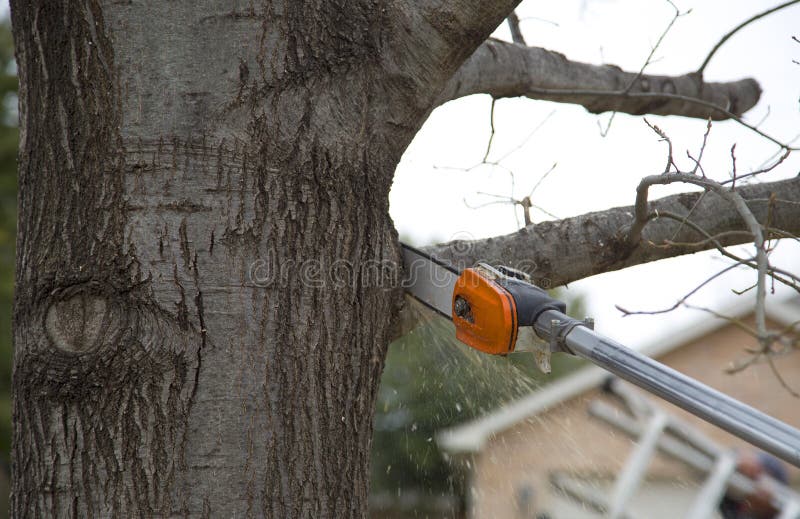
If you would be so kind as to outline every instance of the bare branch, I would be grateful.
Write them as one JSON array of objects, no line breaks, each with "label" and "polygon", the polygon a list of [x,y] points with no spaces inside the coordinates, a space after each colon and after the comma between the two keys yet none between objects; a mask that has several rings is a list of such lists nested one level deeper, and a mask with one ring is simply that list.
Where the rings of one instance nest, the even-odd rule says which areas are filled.
[{"label": "bare branch", "polygon": [[516,44],[522,45],[526,45],[526,43],[520,27],[520,20],[516,14],[516,12],[512,11],[507,18],[507,21],[512,38],[512,41]]},{"label": "bare branch", "polygon": [[490,136],[487,143],[487,146],[482,162],[486,163],[489,156],[496,131],[495,130],[494,118],[496,99],[492,99],[490,111]]},{"label": "bare branch", "polygon": [[653,46],[644,63],[634,78],[633,78],[624,91],[627,93],[631,91],[641,77],[648,66],[654,62],[654,57],[656,52],[678,19],[688,13],[688,11],[681,13],[674,3],[669,0],[666,1],[674,8],[674,15]]},{"label": "bare branch", "polygon": [[628,310],[618,305],[614,306],[626,316],[631,315],[653,315],[667,313],[671,312],[676,309],[687,301],[687,299],[696,293],[711,282],[716,279],[739,266],[741,264],[735,263],[715,273],[701,283],[696,286],[673,304],[672,306],[657,310],[647,311],[634,311]]},{"label": "bare branch", "polygon": [[774,362],[773,355],[770,353],[764,353],[766,358],[769,366],[774,375],[784,389],[788,391],[791,395],[797,398],[800,398],[800,393],[793,389],[782,375],[778,370]]},{"label": "bare branch", "polygon": [[[521,199],[517,199],[512,196],[507,196],[478,191],[477,194],[498,199],[478,205],[473,205],[464,200],[465,205],[471,209],[478,209],[493,205],[502,204],[509,204],[515,207],[519,206],[522,208],[525,226],[531,225],[533,222],[531,215],[531,209],[536,209],[540,211],[551,218],[558,219],[559,217],[532,202],[532,196],[541,184],[558,165],[554,164],[544,173],[531,190],[529,194]],[[512,195],[513,193],[514,175],[512,171],[511,175],[512,183]],[[519,221],[517,217],[517,223],[519,226]]]},{"label": "bare branch", "polygon": [[[706,147],[712,124],[710,119],[707,124],[706,132],[704,134],[703,141],[699,153],[697,160],[695,160],[689,155],[695,163],[695,167],[690,174],[696,174],[699,168],[705,178],[705,173],[702,168],[701,162]],[[687,150],[687,156],[689,153]]]},{"label": "bare branch", "polygon": [[714,193],[726,201],[733,207],[752,235],[756,251],[756,267],[758,275],[758,281],[756,285],[756,305],[755,318],[759,341],[766,349],[768,342],[765,315],[766,277],[769,266],[765,248],[765,242],[761,225],[738,191],[728,189],[713,180],[683,173],[674,173],[663,175],[654,175],[643,178],[638,187],[635,208],[636,219],[631,229],[630,241],[633,245],[639,243],[639,236],[633,234],[636,230],[641,231],[640,214],[647,211],[648,201],[648,188],[653,185],[668,185],[676,182],[696,185]]},{"label": "bare branch", "polygon": [[[674,8],[674,14],[672,18],[653,46],[645,61],[639,71],[630,81],[627,86],[622,92],[628,95],[638,83],[644,72],[649,65],[653,63],[655,54],[663,41],[674,25],[678,18],[688,13],[681,13],[671,0],[666,0]],[[605,137],[609,132],[617,112],[613,111],[604,129],[598,120],[601,136]]]},{"label": "bare branch", "polygon": [[768,172],[774,169],[785,161],[789,157],[791,150],[787,148],[784,153],[774,162],[758,169],[742,175],[738,175],[736,169],[735,144],[731,147],[732,171],[731,179],[720,182],[723,185],[730,183],[732,188],[735,188],[736,181]]},{"label": "bare branch", "polygon": [[[665,211],[650,214],[648,219],[665,218],[670,218],[690,227],[706,238],[700,241],[683,243],[665,239],[661,244],[649,242],[648,245],[661,248],[680,247],[687,249],[706,250],[710,243],[723,256],[732,260],[739,264],[753,268],[757,268],[756,264],[749,260],[742,259],[724,248],[720,241],[737,235],[741,238],[743,243],[754,238],[749,231],[726,231],[713,236],[709,235],[704,229],[684,216],[678,215]],[[793,289],[800,291],[800,277],[788,272],[770,265],[768,269],[769,276]],[[779,237],[794,238],[793,236],[767,227],[766,231]]]},{"label": "bare branch", "polygon": [[488,141],[486,151],[482,160],[468,167],[444,166],[434,166],[434,169],[438,169],[455,170],[467,172],[475,169],[481,166],[487,166],[498,167],[503,169],[512,175],[512,185],[513,183],[513,172],[502,164],[507,158],[523,148],[535,135],[554,114],[555,110],[551,111],[544,119],[537,124],[531,132],[518,144],[496,159],[488,160],[495,132],[494,121],[494,114],[495,100],[493,100],[490,113],[490,137]]},{"label": "bare branch", "polygon": [[791,0],[754,16],[741,23],[722,37],[709,53],[697,71],[697,74],[702,77],[704,71],[711,59],[723,44],[731,37],[739,31],[751,23],[761,18],[787,7],[800,2],[800,0]]},{"label": "bare branch", "polygon": [[[647,225],[641,242],[634,246],[629,243],[628,234],[635,210],[633,206],[615,208],[557,221],[542,222],[508,235],[482,240],[452,242],[428,248],[429,252],[460,267],[471,266],[480,261],[507,264],[526,271],[543,284],[560,285],[597,274],[648,262],[714,248],[716,243],[727,246],[749,242],[753,236],[729,231],[750,231],[727,201],[715,193],[694,192],[670,196],[649,203],[650,212],[667,212],[679,215],[686,214],[694,204],[693,221],[702,222],[706,233],[720,238],[701,247],[691,246],[657,247],[668,239],[677,242],[693,242],[706,237],[690,227],[666,218],[654,220]],[[736,189],[758,221],[767,221],[769,206],[773,203],[771,227],[792,235],[800,234],[800,176],[786,180],[742,186]],[[774,192],[780,196],[772,202],[769,198]]]},{"label": "bare branch", "polygon": [[751,78],[728,83],[703,83],[697,75],[665,76],[630,73],[610,65],[599,66],[570,61],[561,54],[540,48],[522,46],[491,39],[483,43],[453,76],[440,95],[438,104],[475,93],[487,93],[496,98],[520,96],[582,105],[592,113],[615,111],[632,114],[683,115],[689,117],[718,120],[736,117],[753,107],[758,101],[761,91],[757,82]]},{"label": "bare branch", "polygon": [[644,117],[644,123],[662,138],[660,139],[667,143],[668,147],[667,161],[663,173],[666,174],[673,170],[673,167],[676,171],[678,169],[673,160],[673,145],[671,139],[656,125],[652,124]]}]

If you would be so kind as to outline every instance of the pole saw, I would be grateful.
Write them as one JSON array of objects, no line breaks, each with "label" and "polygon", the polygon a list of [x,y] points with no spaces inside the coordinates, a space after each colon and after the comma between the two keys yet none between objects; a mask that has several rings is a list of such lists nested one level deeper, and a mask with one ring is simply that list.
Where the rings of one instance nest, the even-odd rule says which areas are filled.
[{"label": "pole saw", "polygon": [[800,431],[788,425],[594,331],[592,319],[578,320],[566,315],[566,305],[531,283],[528,275],[512,268],[481,263],[460,272],[445,263],[410,246],[402,245],[405,271],[404,288],[421,303],[454,322],[457,339],[468,346],[488,354],[504,355],[517,351],[533,351],[538,368],[549,374],[551,353],[561,352],[581,357],[663,399],[800,468]]}]

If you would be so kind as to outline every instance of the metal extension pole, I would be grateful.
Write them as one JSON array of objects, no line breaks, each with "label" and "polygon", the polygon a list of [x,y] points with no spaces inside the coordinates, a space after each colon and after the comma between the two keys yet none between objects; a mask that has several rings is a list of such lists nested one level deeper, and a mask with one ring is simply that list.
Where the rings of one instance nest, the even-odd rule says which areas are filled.
[{"label": "metal extension pole", "polygon": [[800,431],[753,408],[593,331],[581,322],[555,310],[546,310],[539,315],[534,326],[537,334],[542,338],[551,342],[553,351],[563,351],[584,358],[614,374],[673,404],[800,468]]}]

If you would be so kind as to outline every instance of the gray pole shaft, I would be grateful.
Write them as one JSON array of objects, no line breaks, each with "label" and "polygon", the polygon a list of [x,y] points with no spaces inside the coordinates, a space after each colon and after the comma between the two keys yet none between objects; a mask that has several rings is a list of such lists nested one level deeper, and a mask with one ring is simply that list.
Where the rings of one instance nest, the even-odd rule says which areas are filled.
[{"label": "gray pole shaft", "polygon": [[554,333],[556,341],[565,351],[586,359],[595,364],[659,397],[664,399],[762,449],[800,468],[800,431],[753,408],[597,333],[561,312],[549,310],[541,314],[535,324],[536,334],[545,339],[550,339]]}]

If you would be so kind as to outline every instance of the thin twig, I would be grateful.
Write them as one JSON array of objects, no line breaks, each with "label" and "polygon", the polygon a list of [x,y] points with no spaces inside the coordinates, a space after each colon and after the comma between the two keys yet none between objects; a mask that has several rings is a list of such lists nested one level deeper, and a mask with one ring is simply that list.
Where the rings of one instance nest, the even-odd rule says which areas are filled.
[{"label": "thin twig", "polygon": [[552,110],[544,117],[524,139],[515,147],[510,150],[495,161],[496,163],[500,163],[514,153],[520,150],[544,125],[556,112],[556,110]]},{"label": "thin twig", "polygon": [[538,210],[539,211],[550,217],[555,219],[558,220],[563,219],[557,215],[546,210],[540,206],[533,204],[532,203],[531,207]]},{"label": "thin twig", "polygon": [[505,204],[509,203],[509,200],[501,200],[488,202],[476,205],[471,205],[464,197],[463,202],[467,208],[472,209],[480,209],[488,206],[495,205]]},{"label": "thin twig", "polygon": [[771,165],[742,175],[737,176],[736,167],[736,158],[734,153],[735,143],[731,149],[732,167],[732,177],[731,179],[719,182],[722,186],[731,183],[731,189],[735,189],[735,181],[755,176],[772,171],[789,157],[791,151],[787,149],[779,159]]},{"label": "thin twig", "polygon": [[495,135],[494,114],[496,99],[492,97],[490,112],[490,127],[491,131],[484,156],[482,160],[483,163],[486,163],[491,150],[492,143]]},{"label": "thin twig", "polygon": [[605,138],[610,130],[612,124],[617,113],[616,111],[613,111],[604,129],[598,117],[597,123],[600,133],[601,137]]},{"label": "thin twig", "polygon": [[701,162],[707,143],[708,137],[710,133],[712,125],[710,117],[707,122],[706,130],[703,137],[703,141],[701,146],[697,160],[695,162],[695,167],[691,173],[696,174],[699,167],[704,177],[705,177],[705,173],[702,169]]},{"label": "thin twig", "polygon": [[[523,210],[523,214],[526,226],[532,224],[531,212],[532,207],[553,218],[558,219],[560,218],[539,206],[532,203],[531,197],[542,182],[555,169],[556,163],[544,174],[534,186],[529,195],[519,200],[515,199],[513,195],[516,191],[515,184],[515,172],[501,164],[503,160],[523,147],[543,126],[556,111],[551,111],[526,137],[523,141],[496,160],[488,160],[491,150],[495,134],[494,111],[496,99],[492,99],[490,114],[490,126],[491,132],[484,155],[481,161],[467,168],[444,166],[434,166],[435,169],[455,170],[468,172],[480,166],[486,165],[503,169],[509,174],[511,182],[511,196],[506,196],[483,192],[479,192],[476,194],[497,198],[501,200],[475,205],[471,205],[465,198],[463,202],[469,209],[479,209],[490,205],[505,204],[519,205]],[[520,227],[519,216],[515,209],[514,214],[518,227]]]},{"label": "thin twig", "polygon": [[509,196],[499,195],[478,190],[477,194],[498,199],[494,201],[488,202],[474,206],[468,203],[466,199],[463,200],[465,205],[471,209],[479,209],[490,205],[505,204],[519,205],[523,209],[524,222],[526,226],[531,225],[533,221],[530,213],[531,209],[536,209],[550,217],[556,219],[560,219],[558,216],[537,205],[532,203],[531,197],[542,182],[555,168],[557,164],[554,164],[539,180],[528,195],[519,200]]},{"label": "thin twig", "polygon": [[513,11],[507,16],[507,21],[511,34],[513,43],[521,45],[526,45],[524,37],[520,28],[520,21],[515,11]]},{"label": "thin twig", "polygon": [[[657,185],[668,185],[676,182],[692,184],[701,187],[707,191],[712,191],[732,205],[752,234],[756,253],[755,264],[757,275],[755,312],[755,320],[757,332],[757,338],[763,350],[768,350],[770,343],[770,338],[767,332],[765,300],[766,296],[766,277],[770,267],[762,227],[740,193],[708,178],[700,178],[693,174],[677,172],[668,174],[654,175],[643,178],[638,185],[634,211],[635,218],[629,230],[628,241],[630,245],[635,246],[640,242],[642,230],[651,217],[648,213],[648,191],[650,186]],[[666,138],[666,134],[654,127],[654,131],[662,138]]]},{"label": "thin twig", "polygon": [[800,0],[791,0],[754,16],[746,20],[724,35],[712,49],[707,56],[697,71],[697,73],[701,78],[706,67],[714,55],[725,42],[740,30],[755,21],[761,18],[784,8],[800,2]]},{"label": "thin twig", "polygon": [[727,321],[741,329],[752,336],[756,336],[757,334],[756,330],[742,322],[741,320],[719,313],[710,308],[692,305],[687,303],[688,304],[684,304],[684,308],[705,312],[713,316]]},{"label": "thin twig", "polygon": [[[737,231],[733,230],[719,233],[708,237],[702,240],[693,242],[678,242],[671,240],[665,240],[660,244],[649,242],[653,247],[666,249],[674,247],[689,248],[704,248],[710,243],[719,243],[719,240],[727,238],[738,237],[745,237],[750,238],[751,234],[747,231]],[[681,222],[685,222],[687,220],[681,217]],[[659,216],[664,216],[664,213],[659,213]]]},{"label": "thin twig", "polygon": [[696,209],[704,199],[707,193],[708,192],[703,191],[697,199],[692,206],[686,215],[681,221],[679,226],[676,229],[672,236],[672,240],[676,239],[677,235],[682,229],[684,224],[694,213]]},{"label": "thin twig", "polygon": [[[757,169],[761,169],[765,167],[770,162],[780,155],[784,150],[784,148],[780,148],[777,150],[760,164]],[[787,145],[791,145],[800,140],[800,132],[791,139],[785,142]]]},{"label": "thin twig", "polygon": [[527,17],[520,18],[519,21],[521,22],[531,20],[533,20],[549,24],[554,26],[555,27],[560,27],[559,23],[556,22],[551,20],[546,19],[539,17],[529,16],[525,16]]},{"label": "thin twig", "polygon": [[767,104],[767,109],[765,114],[764,115],[758,122],[754,124],[757,127],[761,126],[767,119],[770,116],[771,112],[771,107]]},{"label": "thin twig", "polygon": [[707,178],[705,172],[700,163],[700,158],[696,159],[694,158],[688,150],[686,150],[687,158],[689,158],[695,165],[695,167],[691,174],[696,174],[697,169],[700,169],[701,174],[703,178]]},{"label": "thin twig", "polygon": [[667,313],[673,311],[686,302],[686,300],[712,281],[717,278],[739,266],[739,264],[733,264],[717,272],[695,287],[693,289],[678,300],[670,307],[652,311],[630,311],[618,305],[614,306],[626,316],[633,315],[653,315]]},{"label": "thin twig", "polygon": [[664,169],[663,174],[667,174],[671,171],[671,167],[675,167],[676,171],[678,169],[673,160],[673,147],[671,139],[656,125],[649,122],[647,118],[643,118],[645,124],[653,130],[656,134],[660,136],[662,141],[666,142],[668,146],[668,149],[666,165]]},{"label": "thin twig", "polygon": [[[761,226],[739,193],[728,189],[716,182],[706,178],[699,178],[693,175],[682,173],[674,173],[667,175],[654,175],[643,178],[638,187],[635,208],[636,219],[631,228],[630,241],[638,243],[641,231],[646,221],[646,215],[643,223],[640,219],[640,215],[647,214],[647,197],[649,187],[653,185],[665,185],[677,182],[693,184],[714,192],[718,195],[732,204],[751,232],[756,250],[756,259],[758,286],[756,292],[756,307],[755,318],[759,341],[765,348],[767,344],[767,336],[765,312],[766,282],[766,277],[769,264],[764,246],[765,242]],[[637,232],[638,236],[632,233]]]},{"label": "thin twig", "polygon": [[[705,241],[713,244],[715,249],[723,256],[741,264],[755,269],[756,265],[750,260],[746,260],[729,252],[718,240],[718,236],[711,236],[707,231],[684,216],[665,211],[660,211],[657,213],[651,213],[648,220],[652,220],[656,218],[668,218],[678,221],[694,230],[705,237]],[[800,292],[800,277],[782,269],[770,265],[768,272],[772,278],[797,291]],[[739,233],[745,233],[752,237],[752,234],[747,231],[730,231],[730,234]],[[767,232],[775,233],[782,232],[771,228],[767,228]],[[648,242],[648,244],[658,247],[658,245]]]},{"label": "thin twig", "polygon": [[674,8],[675,12],[672,18],[667,26],[661,34],[656,42],[652,47],[650,52],[641,68],[634,78],[629,82],[628,86],[624,89],[624,93],[628,94],[641,77],[648,66],[652,63],[654,54],[660,46],[664,39],[670,31],[678,18],[691,12],[691,10],[681,13],[672,1],[668,0],[666,1]]},{"label": "thin twig", "polygon": [[[689,13],[691,10],[681,13],[677,7],[671,0],[666,1],[676,10],[674,15],[651,49],[651,50],[639,71],[630,81],[627,86],[622,92],[627,96],[643,75],[646,68],[653,63],[653,56],[665,38],[672,28],[677,19],[682,16]],[[599,120],[597,122],[602,137],[606,137],[616,116],[617,112],[613,111],[604,129]]]},{"label": "thin twig", "polygon": [[787,390],[792,396],[796,397],[800,397],[800,393],[799,393],[792,388],[780,373],[775,365],[774,360],[770,354],[766,352],[765,356],[768,364],[773,374],[785,390]]},{"label": "thin twig", "polygon": [[532,196],[538,188],[549,175],[557,166],[557,163],[554,163],[542,176],[533,187],[528,195],[528,197]]},{"label": "thin twig", "polygon": [[795,150],[800,150],[800,147],[795,147],[782,142],[760,130],[756,127],[746,122],[742,118],[725,108],[718,106],[711,102],[702,99],[680,94],[659,92],[625,92],[621,90],[606,91],[583,89],[549,89],[528,87],[528,93],[546,97],[575,96],[618,97],[623,98],[653,98],[683,101],[705,107],[721,114],[784,149]]},{"label": "thin twig", "polygon": [[[546,115],[523,140],[516,146],[497,159],[490,161],[484,159],[468,167],[444,166],[433,165],[434,169],[451,170],[469,172],[479,167],[484,165],[500,167],[512,174],[514,173],[508,168],[501,163],[507,158],[524,147],[530,140],[557,111],[553,110]],[[491,146],[491,142],[487,149]]]}]

